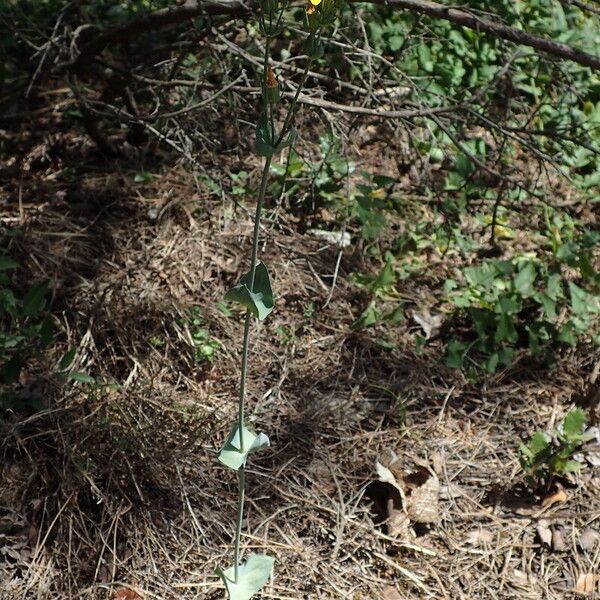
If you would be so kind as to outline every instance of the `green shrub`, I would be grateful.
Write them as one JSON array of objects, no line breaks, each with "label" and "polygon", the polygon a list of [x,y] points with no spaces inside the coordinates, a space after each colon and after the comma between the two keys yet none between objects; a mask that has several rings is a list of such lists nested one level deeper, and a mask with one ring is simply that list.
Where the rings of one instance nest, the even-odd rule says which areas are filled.
[{"label": "green shrub", "polygon": [[587,420],[586,414],[580,409],[576,408],[569,412],[558,429],[550,433],[539,431],[534,434],[526,444],[521,444],[519,448],[520,454],[520,463],[530,485],[537,488],[542,487],[549,488],[555,478],[579,471],[581,464],[572,457],[588,438],[585,433]]}]

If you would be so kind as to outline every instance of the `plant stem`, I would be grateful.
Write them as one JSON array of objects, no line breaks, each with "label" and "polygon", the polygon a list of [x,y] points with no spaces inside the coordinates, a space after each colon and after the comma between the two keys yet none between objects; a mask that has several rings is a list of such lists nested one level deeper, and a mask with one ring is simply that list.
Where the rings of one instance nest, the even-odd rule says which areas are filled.
[{"label": "plant stem", "polygon": [[[254,225],[252,242],[250,276],[250,292],[254,291],[259,239],[261,215],[273,156],[269,156],[265,159],[254,219]],[[239,393],[238,422],[238,430],[240,438],[240,452],[244,452],[243,430],[244,426],[246,386],[250,329],[252,318],[251,312],[247,309],[245,317],[242,349],[241,370]],[[238,582],[240,559],[241,539],[244,511],[245,489],[245,464],[239,468],[237,520],[234,547],[234,581]],[[279,144],[289,129],[294,115],[297,102],[301,90],[308,76],[312,59],[308,59],[307,65],[290,106],[277,145]],[[269,104],[266,98],[266,86],[269,55],[270,39],[267,37],[263,67],[263,83],[264,89],[265,115],[271,122],[271,131],[274,131],[273,122],[273,114],[269,110]]]},{"label": "plant stem", "polygon": [[278,140],[275,146],[278,146],[283,140],[287,134],[291,126],[291,124],[295,115],[297,102],[302,89],[307,79],[313,59],[309,57],[306,66],[296,90],[295,94],[292,100]]},{"label": "plant stem", "polygon": [[[246,388],[250,326],[252,318],[252,313],[248,309],[245,316],[242,353],[238,416],[238,428],[240,439],[240,451],[244,452],[243,430],[244,424],[244,415]],[[251,265],[250,290],[253,291],[256,271],[261,216],[272,158],[270,155],[265,160],[255,214],[251,256]],[[234,553],[234,579],[237,584],[240,559],[240,548],[244,509],[245,487],[245,465],[239,468],[238,506]]]}]

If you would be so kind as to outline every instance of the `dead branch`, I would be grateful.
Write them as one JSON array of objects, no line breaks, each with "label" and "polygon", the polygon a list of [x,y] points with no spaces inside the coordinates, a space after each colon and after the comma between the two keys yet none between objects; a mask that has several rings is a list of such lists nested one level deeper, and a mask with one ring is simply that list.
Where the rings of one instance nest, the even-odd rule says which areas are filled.
[{"label": "dead branch", "polygon": [[596,70],[600,70],[600,58],[574,48],[563,43],[547,39],[476,15],[467,11],[447,6],[428,0],[370,0],[375,4],[396,7],[432,17],[446,20],[459,25],[467,27],[478,32],[484,32],[514,43],[527,46],[551,55],[572,61]]},{"label": "dead branch", "polygon": [[[108,29],[94,36],[86,35],[88,41],[82,43],[78,54],[69,66],[71,70],[77,72],[83,68],[110,44],[119,43],[132,39],[141,34],[171,27],[202,15],[241,16],[250,12],[253,6],[253,0],[185,0],[183,4],[162,9],[133,20],[124,25]],[[530,47],[550,55],[572,61],[600,72],[600,58],[574,48],[566,44],[538,36],[474,14],[460,9],[447,6],[428,0],[369,0],[374,4],[408,10],[414,13],[441,19],[521,45]]]},{"label": "dead branch", "polygon": [[79,72],[91,61],[107,47],[112,44],[125,42],[145,33],[169,28],[200,16],[208,16],[227,15],[233,17],[247,14],[251,9],[251,1],[246,5],[243,0],[186,0],[182,4],[161,9],[132,20],[124,25],[109,28],[95,35],[86,35],[87,41],[83,42],[69,67],[73,72]]}]

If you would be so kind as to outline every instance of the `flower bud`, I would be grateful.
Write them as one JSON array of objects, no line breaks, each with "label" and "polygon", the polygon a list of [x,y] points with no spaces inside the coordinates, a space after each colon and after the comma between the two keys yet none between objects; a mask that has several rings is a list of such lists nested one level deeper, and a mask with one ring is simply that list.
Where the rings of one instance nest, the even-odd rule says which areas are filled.
[{"label": "flower bud", "polygon": [[266,99],[269,104],[273,105],[277,104],[280,98],[280,90],[278,82],[276,77],[271,67],[267,66],[266,78],[264,87],[265,95]]}]

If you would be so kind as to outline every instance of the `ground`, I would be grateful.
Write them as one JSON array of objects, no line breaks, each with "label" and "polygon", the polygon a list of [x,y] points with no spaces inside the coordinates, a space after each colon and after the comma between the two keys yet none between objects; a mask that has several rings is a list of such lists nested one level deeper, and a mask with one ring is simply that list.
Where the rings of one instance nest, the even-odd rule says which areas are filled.
[{"label": "ground", "polygon": [[[14,162],[7,161],[2,174],[3,222],[24,232],[11,243],[31,279],[50,278],[59,340],[26,374],[21,394],[43,398],[42,410],[10,416],[1,424],[3,461],[0,466],[0,599],[222,599],[223,590],[214,568],[230,564],[237,480],[215,460],[235,414],[242,326],[239,312],[218,302],[247,269],[254,198],[219,198],[210,193],[179,158],[161,154],[105,160],[85,134],[65,134],[60,117],[44,114],[44,119],[12,136]],[[261,598],[384,599],[568,598],[595,587],[600,568],[600,473],[590,465],[544,495],[528,494],[519,470],[519,442],[536,430],[555,427],[574,403],[583,403],[598,372],[598,352],[584,346],[560,356],[555,369],[533,368],[526,360],[474,383],[442,363],[442,339],[416,351],[412,333],[420,327],[411,319],[389,332],[396,347],[382,348],[376,331],[351,327],[369,300],[348,275],[379,268],[357,242],[343,249],[316,236],[302,220],[269,200],[259,253],[273,275],[277,309],[267,321],[253,327],[250,351],[249,416],[256,429],[269,433],[273,448],[251,459],[244,550],[275,555],[276,569]],[[378,481],[383,475],[395,477],[399,488],[414,497],[429,485],[432,495],[424,498],[432,517],[422,524],[396,510],[397,522],[380,522],[395,497],[394,483]],[[61,382],[52,374],[63,352],[77,346],[76,369],[92,376],[95,382]],[[353,154],[363,170],[396,169],[379,148]],[[408,286],[401,293],[418,307],[424,290]],[[445,276],[441,265],[431,263],[431,282]],[[260,163],[254,158],[243,167],[257,178]],[[232,167],[233,158],[224,151],[223,160],[222,174]],[[153,173],[151,180],[134,182],[141,170]],[[367,122],[356,136],[374,133]]]}]

